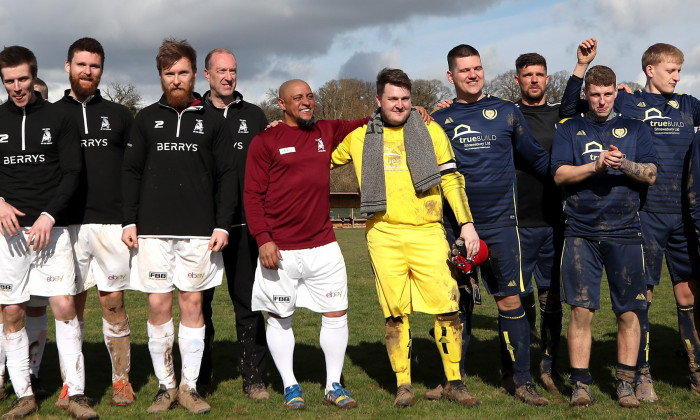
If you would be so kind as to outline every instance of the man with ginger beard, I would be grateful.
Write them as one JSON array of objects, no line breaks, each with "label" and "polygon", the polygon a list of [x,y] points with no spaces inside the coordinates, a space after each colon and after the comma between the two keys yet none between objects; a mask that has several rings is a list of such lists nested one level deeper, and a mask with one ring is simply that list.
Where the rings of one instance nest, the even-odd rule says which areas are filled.
[{"label": "man with ginger beard", "polygon": [[[237,187],[228,130],[221,116],[205,109],[199,95],[193,92],[196,74],[196,52],[185,40],[166,39],[159,49],[156,60],[164,94],[159,101],[145,108],[136,116],[124,157],[122,184],[124,213],[122,240],[133,250],[131,280],[131,288],[148,293],[149,305],[148,329],[149,349],[159,387],[148,413],[164,413],[177,402],[193,414],[210,412],[210,406],[196,391],[204,344],[205,328],[201,305],[203,291],[221,284],[223,273],[223,261],[220,251],[228,244],[228,231],[236,205]],[[178,339],[182,363],[182,379],[177,389],[172,354],[174,335],[172,315],[173,291],[177,288],[181,316]]]},{"label": "man with ginger beard", "polygon": [[[130,327],[124,304],[123,291],[129,288],[129,249],[121,242],[121,168],[126,145],[133,118],[129,110],[124,106],[102,98],[98,88],[103,70],[105,55],[102,45],[95,39],[86,37],[77,40],[69,47],[65,67],[71,86],[56,104],[76,121],[80,134],[84,168],[78,190],[69,204],[70,223],[69,227],[76,270],[76,308],[82,331],[84,328],[83,317],[88,290],[96,285],[102,310],[102,330],[112,364],[112,376],[113,390],[111,401],[114,405],[123,406],[131,404],[134,398],[133,390],[129,381],[130,359]],[[56,405],[61,407],[67,402],[66,385]]]}]

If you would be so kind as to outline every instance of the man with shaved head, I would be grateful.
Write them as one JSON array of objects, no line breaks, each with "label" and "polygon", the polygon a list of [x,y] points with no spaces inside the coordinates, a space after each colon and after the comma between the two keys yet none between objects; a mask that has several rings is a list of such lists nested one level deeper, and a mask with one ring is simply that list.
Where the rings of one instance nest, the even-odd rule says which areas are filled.
[{"label": "man with shaved head", "polygon": [[285,388],[285,407],[292,409],[303,409],[305,405],[303,394],[293,372],[294,337],[291,326],[293,313],[297,306],[322,313],[320,344],[325,356],[327,373],[324,402],[342,408],[352,408],[357,404],[351,393],[339,383],[348,339],[347,308],[347,278],[343,256],[335,238],[330,220],[330,154],[348,133],[367,122],[368,118],[352,121],[328,120],[314,121],[315,102],[311,88],[303,80],[289,80],[280,86],[278,103],[284,114],[282,123],[259,134],[253,139],[248,152],[245,175],[244,204],[249,229],[259,248],[259,256],[252,296],[252,310],[268,311],[267,343]]}]

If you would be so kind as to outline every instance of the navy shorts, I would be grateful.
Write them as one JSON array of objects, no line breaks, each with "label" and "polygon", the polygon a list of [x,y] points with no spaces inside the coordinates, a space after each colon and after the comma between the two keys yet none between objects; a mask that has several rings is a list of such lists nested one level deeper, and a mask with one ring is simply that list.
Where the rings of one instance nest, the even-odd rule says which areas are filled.
[{"label": "navy shorts", "polygon": [[642,244],[623,244],[607,241],[599,242],[577,237],[567,237],[564,242],[563,252],[561,264],[561,291],[562,301],[572,306],[581,307],[595,310],[600,308],[600,293],[603,269],[605,267],[613,310],[616,314],[646,308],[646,280]]},{"label": "navy shorts", "polygon": [[552,227],[531,227],[527,228],[519,227],[518,230],[520,239],[521,253],[521,264],[525,290],[524,293],[529,294],[534,292],[532,281],[533,274],[537,289],[550,289],[552,279],[558,279],[559,262],[560,252],[555,254],[555,242]]},{"label": "navy shorts", "polygon": [[698,241],[693,225],[686,216],[680,214],[662,213],[655,213],[640,211],[640,216],[644,245],[644,252],[647,269],[647,285],[659,285],[663,261],[665,255],[669,274],[673,283],[700,278],[700,266],[698,254]]},{"label": "navy shorts", "polygon": [[480,266],[480,274],[488,293],[493,296],[513,296],[524,292],[525,287],[521,269],[520,244],[518,234],[518,229],[515,225],[491,229],[476,229],[479,236],[487,245],[489,249],[489,260]]}]

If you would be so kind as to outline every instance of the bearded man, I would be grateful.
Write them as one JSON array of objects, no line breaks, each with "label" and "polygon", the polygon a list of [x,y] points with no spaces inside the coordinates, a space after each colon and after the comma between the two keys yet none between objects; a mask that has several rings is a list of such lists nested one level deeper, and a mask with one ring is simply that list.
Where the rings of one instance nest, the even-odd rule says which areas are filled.
[{"label": "bearded man", "polygon": [[[71,86],[56,104],[75,121],[80,133],[84,168],[78,189],[69,205],[69,231],[74,254],[76,278],[76,309],[81,328],[84,331],[83,315],[88,290],[96,285],[102,310],[102,330],[112,364],[113,390],[111,400],[112,404],[122,406],[132,404],[134,397],[133,390],[129,381],[130,359],[130,327],[124,304],[123,291],[129,288],[129,250],[121,241],[121,169],[124,151],[133,120],[131,112],[124,106],[102,98],[98,88],[103,70],[105,55],[102,45],[96,39],[84,37],[77,40],[69,47],[65,67]],[[67,385],[65,383],[56,405],[62,408],[68,405]],[[32,374],[37,374],[41,356],[35,357],[31,354]],[[28,332],[31,342],[34,329],[30,330],[28,321]]]},{"label": "bearded man", "polygon": [[[159,101],[145,108],[136,116],[124,157],[122,178],[124,217],[122,240],[133,250],[131,278],[131,287],[148,294],[149,304],[148,330],[149,348],[159,388],[148,413],[165,412],[177,402],[193,414],[210,412],[210,405],[197,393],[196,388],[204,347],[205,326],[201,307],[203,291],[222,284],[223,260],[220,251],[228,244],[228,232],[236,206],[238,184],[233,167],[233,151],[228,138],[229,131],[222,116],[204,107],[199,95],[193,92],[196,74],[196,52],[186,40],[166,39],[159,49],[156,60],[164,94]],[[181,318],[178,337],[182,363],[182,378],[177,389],[172,359],[174,328],[172,317],[173,290],[177,287]]]}]

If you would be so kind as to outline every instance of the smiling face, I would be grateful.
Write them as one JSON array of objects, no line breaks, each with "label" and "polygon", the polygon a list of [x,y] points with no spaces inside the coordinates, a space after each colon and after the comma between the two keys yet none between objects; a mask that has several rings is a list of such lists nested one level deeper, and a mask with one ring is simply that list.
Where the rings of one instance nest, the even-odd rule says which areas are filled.
[{"label": "smiling face", "polygon": [[411,109],[411,93],[409,89],[388,83],[384,87],[382,94],[376,96],[377,105],[381,108],[381,113],[382,119],[387,125],[398,126],[404,124],[409,117]]},{"label": "smiling face", "polygon": [[515,81],[520,88],[523,102],[528,105],[542,105],[545,101],[545,93],[549,80],[546,69],[543,65],[530,65],[522,68],[515,77]]},{"label": "smiling face", "polygon": [[101,79],[103,69],[101,56],[95,53],[84,51],[76,51],[73,56],[70,62],[65,62],[65,69],[69,74],[69,79],[71,87],[71,95],[82,102],[88,97],[95,94]]},{"label": "smiling face", "polygon": [[32,102],[34,98],[33,94],[35,77],[32,76],[30,65],[26,63],[13,67],[3,67],[1,71],[3,83],[8,94],[16,106],[23,107]]},{"label": "smiling face", "polygon": [[449,82],[455,85],[457,99],[469,102],[476,100],[481,97],[484,85],[484,71],[480,57],[476,55],[455,58],[453,67],[447,73],[447,77]]},{"label": "smiling face", "polygon": [[315,110],[315,102],[313,92],[306,82],[299,80],[293,80],[284,83],[280,89],[280,96],[277,101],[284,114],[284,121],[287,125],[304,127],[312,125],[314,121],[313,117]]}]

